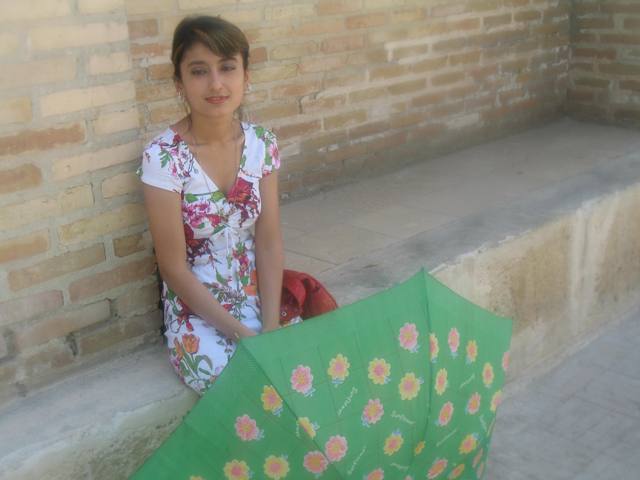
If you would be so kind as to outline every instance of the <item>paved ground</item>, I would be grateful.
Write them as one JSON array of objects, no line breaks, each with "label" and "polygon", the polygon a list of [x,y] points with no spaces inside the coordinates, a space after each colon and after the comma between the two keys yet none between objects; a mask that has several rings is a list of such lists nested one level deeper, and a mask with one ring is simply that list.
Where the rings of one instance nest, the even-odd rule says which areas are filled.
[{"label": "paved ground", "polygon": [[510,396],[507,385],[505,400],[498,413],[487,475],[487,480],[575,480],[639,479],[640,473],[640,310],[617,325],[609,328],[598,338],[563,362],[560,366]]}]

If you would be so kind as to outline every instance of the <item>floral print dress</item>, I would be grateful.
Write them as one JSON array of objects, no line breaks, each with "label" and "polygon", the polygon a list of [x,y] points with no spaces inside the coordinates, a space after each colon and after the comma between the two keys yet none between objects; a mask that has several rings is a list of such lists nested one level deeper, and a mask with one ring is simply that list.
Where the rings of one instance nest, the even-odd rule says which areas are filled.
[{"label": "floral print dress", "polygon": [[[186,257],[191,270],[226,310],[248,327],[259,333],[262,327],[255,260],[254,226],[261,210],[259,180],[279,167],[279,157],[276,139],[273,133],[260,126],[242,122],[245,138],[238,174],[235,182],[226,196],[208,176],[179,134],[169,128],[149,143],[144,152],[139,175],[145,184],[179,193],[181,198],[183,224],[186,242]],[[204,392],[224,368],[235,349],[235,343],[202,319],[192,313],[184,302],[163,282],[164,321],[171,362],[183,382],[200,393]]]}]

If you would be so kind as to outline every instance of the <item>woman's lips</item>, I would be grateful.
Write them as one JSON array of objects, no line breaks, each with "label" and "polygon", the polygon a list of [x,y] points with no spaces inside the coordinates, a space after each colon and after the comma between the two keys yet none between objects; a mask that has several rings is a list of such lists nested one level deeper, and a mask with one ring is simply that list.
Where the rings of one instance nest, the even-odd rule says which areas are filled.
[{"label": "woman's lips", "polygon": [[229,98],[227,97],[207,97],[206,100],[208,103],[215,104],[219,104],[224,102]]}]

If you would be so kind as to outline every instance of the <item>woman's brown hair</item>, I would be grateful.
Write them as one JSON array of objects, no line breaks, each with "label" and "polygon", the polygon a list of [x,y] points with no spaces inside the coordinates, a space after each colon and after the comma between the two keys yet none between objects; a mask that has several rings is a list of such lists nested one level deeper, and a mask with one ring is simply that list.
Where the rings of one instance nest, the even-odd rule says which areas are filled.
[{"label": "woman's brown hair", "polygon": [[240,52],[245,72],[248,68],[249,60],[249,43],[243,32],[235,25],[219,17],[207,16],[190,16],[184,18],[176,27],[173,38],[171,58],[174,68],[174,79],[181,79],[180,70],[180,64],[186,51],[197,43],[203,44],[215,54],[221,57],[233,57]]}]

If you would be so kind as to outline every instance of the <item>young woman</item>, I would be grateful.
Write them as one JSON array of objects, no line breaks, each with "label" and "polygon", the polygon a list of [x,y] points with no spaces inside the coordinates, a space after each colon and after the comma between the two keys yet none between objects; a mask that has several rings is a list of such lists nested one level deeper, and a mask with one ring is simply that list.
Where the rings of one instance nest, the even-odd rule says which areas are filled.
[{"label": "young woman", "polygon": [[172,364],[184,382],[199,393],[203,393],[225,367],[239,339],[278,328],[283,264],[283,251],[280,228],[277,175],[279,158],[275,135],[262,127],[241,121],[238,113],[245,93],[249,88],[249,47],[246,37],[235,25],[215,16],[186,17],[176,28],[171,49],[177,95],[185,102],[188,114],[151,141],[144,151],[141,170],[145,202],[158,263],[163,282],[164,319]]}]

